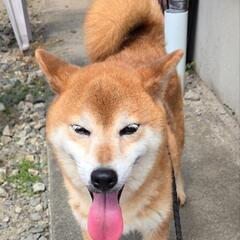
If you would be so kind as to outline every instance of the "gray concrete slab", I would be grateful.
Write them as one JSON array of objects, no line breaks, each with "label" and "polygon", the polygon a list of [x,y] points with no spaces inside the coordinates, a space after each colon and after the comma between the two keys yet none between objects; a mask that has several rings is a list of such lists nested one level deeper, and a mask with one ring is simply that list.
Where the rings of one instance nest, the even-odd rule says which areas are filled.
[{"label": "gray concrete slab", "polygon": [[74,218],[67,203],[67,193],[64,186],[60,171],[49,149],[49,176],[50,184],[49,188],[50,206],[50,236],[52,240],[76,240],[81,239],[80,229],[76,223]]},{"label": "gray concrete slab", "polygon": [[44,5],[42,11],[42,19],[45,25],[46,29],[45,33],[46,43],[45,47],[50,50],[54,53],[66,59],[72,63],[81,65],[87,62],[84,46],[83,48],[83,36],[82,25],[86,10],[92,0],[80,0],[82,1],[74,0],[45,0]]},{"label": "gray concrete slab", "polygon": [[[240,185],[239,172],[240,168],[239,149],[239,126],[236,121],[232,118],[218,101],[212,92],[195,76],[192,78],[188,76],[188,83],[185,97],[186,127],[186,144],[183,159],[183,171],[186,183],[186,190],[188,198],[186,206],[181,211],[183,234],[185,240],[240,240],[240,234],[239,230],[240,222]],[[82,29],[79,27],[82,22],[85,10],[90,1],[65,0],[45,0],[45,6],[43,10],[43,18],[46,24],[46,45],[48,49],[70,61],[81,65],[87,61],[82,44]],[[61,176],[58,168],[53,158],[51,156],[49,160],[50,166],[50,201],[51,209],[50,213],[51,219],[51,238],[54,240],[80,240],[80,230],[72,216],[67,203],[67,195],[63,185]],[[172,229],[170,239],[175,239]],[[134,237],[128,237],[125,239],[134,239]]]}]

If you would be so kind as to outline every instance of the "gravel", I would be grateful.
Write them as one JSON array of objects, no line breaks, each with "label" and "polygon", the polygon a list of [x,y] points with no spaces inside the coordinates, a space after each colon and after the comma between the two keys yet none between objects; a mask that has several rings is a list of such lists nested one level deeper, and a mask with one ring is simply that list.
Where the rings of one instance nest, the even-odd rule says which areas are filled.
[{"label": "gravel", "polygon": [[12,135],[11,131],[10,130],[9,125],[6,125],[4,129],[3,130],[2,134],[3,136],[7,136],[11,137]]},{"label": "gravel", "polygon": [[4,198],[7,197],[7,193],[5,189],[2,187],[0,187],[0,197]]},{"label": "gravel", "polygon": [[0,183],[3,183],[5,178],[7,174],[7,169],[5,168],[0,168]]},{"label": "gravel", "polygon": [[36,211],[39,212],[43,210],[43,208],[42,204],[38,204],[35,208]]},{"label": "gravel", "polygon": [[15,209],[15,212],[18,213],[18,214],[22,212],[22,208],[17,206]]},{"label": "gravel", "polygon": [[188,101],[200,101],[200,98],[199,93],[196,92],[192,90],[188,91],[185,93],[184,99]]},{"label": "gravel", "polygon": [[49,89],[45,80],[34,59],[34,48],[43,43],[43,30],[42,25],[37,14],[39,5],[39,1],[28,0],[28,8],[30,12],[31,25],[33,32],[33,36],[32,49],[22,54],[18,48],[8,18],[4,9],[0,8],[0,153],[0,240],[45,240],[49,239],[48,189],[47,155],[45,137],[45,119],[47,103],[51,97]]},{"label": "gravel", "polygon": [[4,104],[0,102],[0,112],[2,112],[6,109]]},{"label": "gravel", "polygon": [[31,220],[35,221],[39,221],[41,219],[41,215],[38,213],[34,213],[30,215]]}]

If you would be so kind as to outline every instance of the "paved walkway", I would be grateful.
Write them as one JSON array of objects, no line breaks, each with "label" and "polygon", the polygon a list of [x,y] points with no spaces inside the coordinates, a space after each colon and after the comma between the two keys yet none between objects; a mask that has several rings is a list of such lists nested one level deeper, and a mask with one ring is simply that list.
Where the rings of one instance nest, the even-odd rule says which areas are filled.
[{"label": "paved walkway", "polygon": [[[186,145],[183,160],[183,170],[185,178],[188,201],[185,207],[181,209],[183,235],[185,240],[240,240],[239,228],[240,224],[240,196],[239,185],[240,181],[239,176],[240,167],[239,152],[239,127],[236,121],[229,115],[211,92],[207,89],[205,85],[195,77],[189,78],[185,98],[186,126]],[[46,28],[47,48],[53,52],[76,64],[82,64],[86,63],[86,59],[82,42],[82,33],[81,26],[86,8],[90,1],[84,0],[45,0],[42,17],[46,24]],[[66,194],[58,168],[50,156],[50,190],[51,212],[51,232],[53,240],[81,240],[80,231],[71,214],[67,205]],[[129,237],[126,239],[138,239],[133,237]],[[170,239],[175,239],[172,233]]]},{"label": "paved walkway", "polygon": [[83,36],[82,25],[84,18],[85,12],[91,1],[92,0],[45,0],[45,3],[43,7],[43,12],[42,19],[46,26],[46,30],[45,32],[47,40],[47,48],[56,54],[63,57],[69,61],[75,64],[81,65],[86,63],[86,55],[84,50],[83,41]]}]

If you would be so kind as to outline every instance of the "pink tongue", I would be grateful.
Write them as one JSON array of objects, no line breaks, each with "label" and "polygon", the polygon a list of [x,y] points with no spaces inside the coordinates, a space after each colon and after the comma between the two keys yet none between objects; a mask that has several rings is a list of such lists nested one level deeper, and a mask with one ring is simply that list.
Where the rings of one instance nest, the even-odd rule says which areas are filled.
[{"label": "pink tongue", "polygon": [[122,216],[121,209],[118,202],[118,192],[111,193],[105,193],[107,194],[99,193],[93,193],[93,202],[90,208],[88,219],[88,231],[93,240],[119,240],[122,234],[123,228],[123,221]]}]

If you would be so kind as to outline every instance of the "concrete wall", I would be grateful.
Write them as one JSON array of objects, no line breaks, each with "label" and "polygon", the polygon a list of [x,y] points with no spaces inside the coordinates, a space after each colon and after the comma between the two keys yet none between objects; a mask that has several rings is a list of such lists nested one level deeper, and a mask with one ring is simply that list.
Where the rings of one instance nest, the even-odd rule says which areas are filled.
[{"label": "concrete wall", "polygon": [[240,59],[240,0],[200,0],[199,5],[196,34],[195,51],[194,57],[196,64],[196,70],[200,76],[217,95],[223,103],[227,104],[238,116],[240,118]]}]

